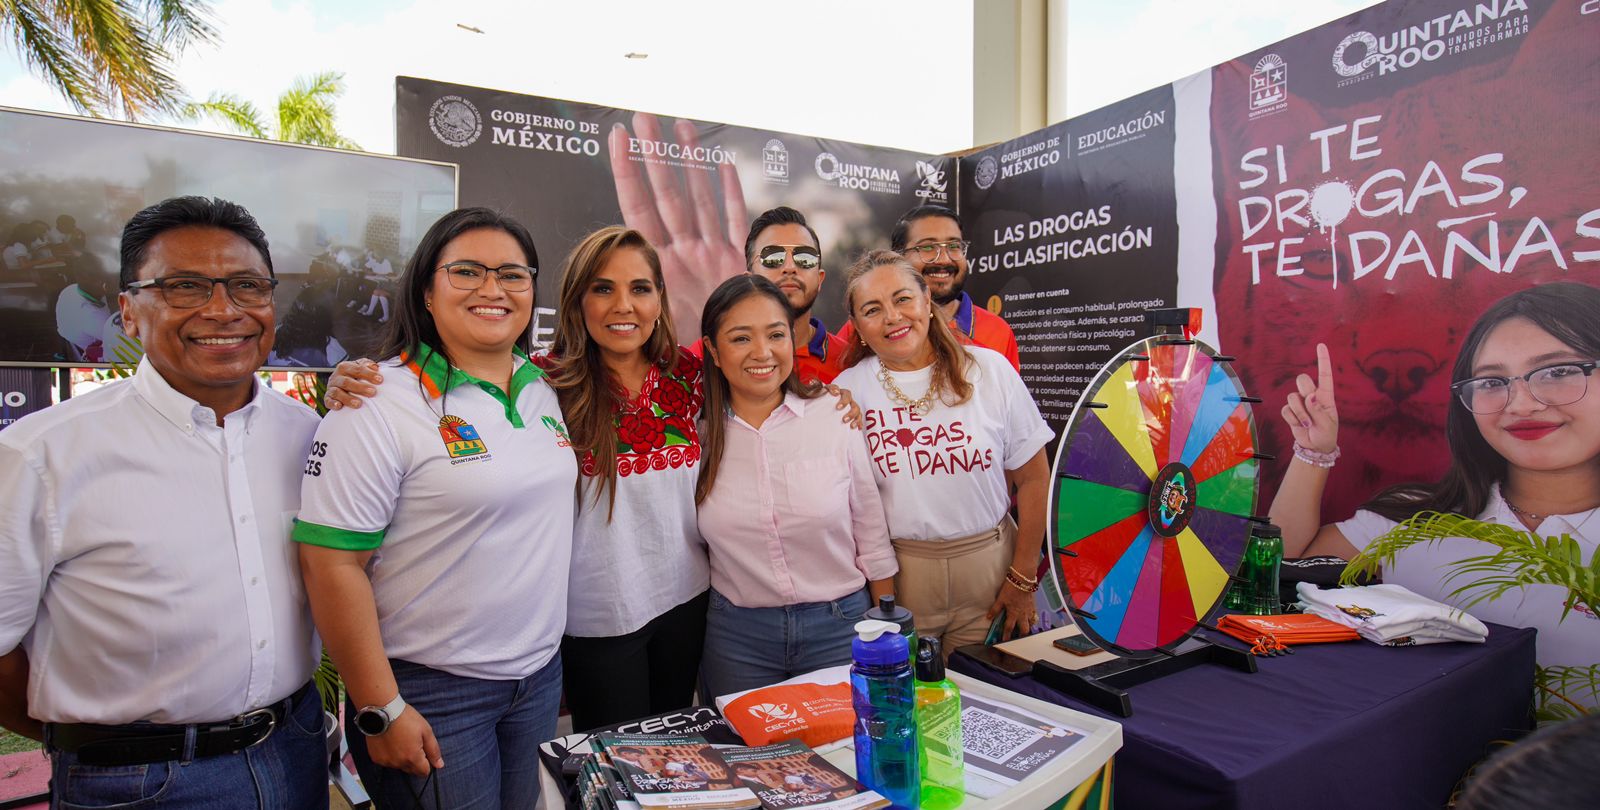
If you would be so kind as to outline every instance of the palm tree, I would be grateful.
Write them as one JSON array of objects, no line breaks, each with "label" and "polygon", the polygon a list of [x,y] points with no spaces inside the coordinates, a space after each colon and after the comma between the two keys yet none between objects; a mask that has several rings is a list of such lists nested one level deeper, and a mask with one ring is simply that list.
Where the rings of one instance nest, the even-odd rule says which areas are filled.
[{"label": "palm tree", "polygon": [[97,116],[123,116],[134,119],[179,111],[183,92],[170,70],[173,55],[191,44],[213,42],[216,32],[208,20],[209,6],[204,0],[118,0],[114,2],[79,0],[0,0],[0,35],[9,35],[19,56],[30,69],[62,93],[77,110]]},{"label": "palm tree", "polygon": [[334,102],[344,91],[343,74],[328,71],[297,79],[289,90],[281,94],[277,100],[275,135],[271,133],[259,109],[252,103],[234,94],[214,93],[205,101],[186,104],[182,112],[183,117],[190,119],[205,117],[216,119],[246,136],[346,149],[360,149],[356,143],[338,133],[335,122]]}]

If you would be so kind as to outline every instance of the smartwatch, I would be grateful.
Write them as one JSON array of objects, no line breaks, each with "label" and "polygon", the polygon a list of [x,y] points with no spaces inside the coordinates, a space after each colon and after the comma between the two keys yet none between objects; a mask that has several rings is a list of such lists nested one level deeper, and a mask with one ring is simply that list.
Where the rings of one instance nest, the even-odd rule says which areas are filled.
[{"label": "smartwatch", "polygon": [[355,724],[358,730],[366,736],[377,736],[385,733],[404,711],[407,705],[401,696],[397,694],[395,698],[384,706],[369,706],[361,708],[355,716]]}]

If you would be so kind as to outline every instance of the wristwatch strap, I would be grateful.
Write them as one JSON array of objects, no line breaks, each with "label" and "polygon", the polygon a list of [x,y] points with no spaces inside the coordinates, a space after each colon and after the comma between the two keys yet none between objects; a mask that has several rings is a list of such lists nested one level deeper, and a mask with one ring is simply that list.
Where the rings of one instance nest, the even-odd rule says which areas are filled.
[{"label": "wristwatch strap", "polygon": [[403,712],[407,705],[400,694],[397,694],[394,699],[379,709],[386,717],[390,724],[394,723]]}]

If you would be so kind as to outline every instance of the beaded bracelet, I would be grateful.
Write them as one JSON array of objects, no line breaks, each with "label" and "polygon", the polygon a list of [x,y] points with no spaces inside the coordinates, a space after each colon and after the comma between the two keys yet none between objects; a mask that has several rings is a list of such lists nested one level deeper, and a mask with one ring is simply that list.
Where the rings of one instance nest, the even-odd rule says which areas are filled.
[{"label": "beaded bracelet", "polygon": [[1295,443],[1293,447],[1295,458],[1307,464],[1324,469],[1332,468],[1342,452],[1337,447],[1329,452],[1321,452],[1309,449]]},{"label": "beaded bracelet", "polygon": [[1017,589],[1026,593],[1033,593],[1038,590],[1039,586],[1037,581],[1030,583],[1022,581],[1020,577],[1015,576],[1009,569],[1006,573],[1006,581]]},{"label": "beaded bracelet", "polygon": [[1037,585],[1038,579],[1035,577],[1030,577],[1017,569],[1013,566],[1008,566],[1008,572],[1015,575],[1016,577],[1029,584]]}]

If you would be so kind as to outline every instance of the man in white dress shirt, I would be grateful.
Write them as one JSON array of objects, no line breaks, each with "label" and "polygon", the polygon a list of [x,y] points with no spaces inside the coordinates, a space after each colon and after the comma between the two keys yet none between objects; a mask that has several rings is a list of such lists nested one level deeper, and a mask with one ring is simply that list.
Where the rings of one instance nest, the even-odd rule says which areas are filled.
[{"label": "man in white dress shirt", "polygon": [[314,412],[261,384],[255,374],[271,348],[274,329],[272,264],[264,234],[246,209],[226,201],[183,196],[136,213],[123,231],[120,306],[127,334],[142,341],[146,353],[133,379],[22,419],[0,435],[0,652],[0,725],[44,741],[54,766],[53,802],[68,806],[326,808],[326,752],[320,699],[309,683],[319,652],[289,533],[299,502],[301,470],[318,421]]}]

